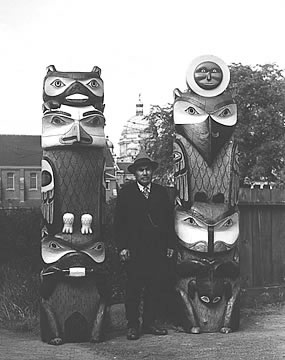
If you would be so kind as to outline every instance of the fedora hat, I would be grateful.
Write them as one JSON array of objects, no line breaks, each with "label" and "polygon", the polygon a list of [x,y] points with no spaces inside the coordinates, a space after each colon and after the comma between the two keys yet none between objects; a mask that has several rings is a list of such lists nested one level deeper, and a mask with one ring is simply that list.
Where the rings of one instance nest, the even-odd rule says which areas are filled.
[{"label": "fedora hat", "polygon": [[139,154],[137,156],[132,164],[128,166],[128,170],[129,172],[134,174],[136,170],[138,167],[147,165],[151,166],[153,170],[157,169],[158,165],[158,163],[150,158],[144,150],[141,150]]}]

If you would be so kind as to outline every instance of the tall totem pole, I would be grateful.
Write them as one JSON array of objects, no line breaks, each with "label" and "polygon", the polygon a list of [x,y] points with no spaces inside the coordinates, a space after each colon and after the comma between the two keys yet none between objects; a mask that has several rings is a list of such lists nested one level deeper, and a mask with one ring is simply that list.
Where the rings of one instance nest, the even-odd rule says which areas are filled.
[{"label": "tall totem pole", "polygon": [[90,72],[58,72],[54,66],[49,66],[44,80],[43,95],[42,144],[43,151],[42,168],[42,210],[44,221],[42,233],[41,248],[44,267],[41,273],[41,332],[42,340],[54,345],[58,345],[64,342],[90,341],[99,342],[102,338],[102,330],[106,308],[106,288],[105,249],[102,240],[102,205],[104,194],[104,174],[106,143],[104,132],[105,119],[103,114],[104,106],[104,91],[100,68],[96,67]]},{"label": "tall totem pole", "polygon": [[239,213],[237,207],[239,183],[237,146],[232,135],[237,121],[237,108],[230,92],[226,90],[230,80],[230,72],[225,63],[219,58],[210,55],[197,58],[190,64],[187,74],[187,89],[184,93],[175,88],[174,115],[176,138],[174,145],[175,177],[177,192],[175,211],[175,228],[178,240],[178,250],[177,271],[178,275],[177,290],[182,303],[184,314],[184,327],[187,332],[194,333],[219,331],[225,334],[239,328],[239,294],[240,290],[238,245],[239,229]]}]

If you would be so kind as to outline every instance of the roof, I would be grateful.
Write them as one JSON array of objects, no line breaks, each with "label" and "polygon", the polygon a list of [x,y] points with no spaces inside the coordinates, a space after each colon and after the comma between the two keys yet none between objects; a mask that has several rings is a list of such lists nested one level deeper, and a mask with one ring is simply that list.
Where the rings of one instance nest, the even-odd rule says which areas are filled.
[{"label": "roof", "polygon": [[[0,166],[19,166],[40,167],[41,165],[42,154],[41,141],[41,135],[0,135]],[[112,155],[108,147],[105,153],[106,157],[106,167],[113,167],[113,160]]]},{"label": "roof", "polygon": [[41,144],[41,135],[0,135],[0,166],[33,166],[37,167],[41,166],[42,151]]}]

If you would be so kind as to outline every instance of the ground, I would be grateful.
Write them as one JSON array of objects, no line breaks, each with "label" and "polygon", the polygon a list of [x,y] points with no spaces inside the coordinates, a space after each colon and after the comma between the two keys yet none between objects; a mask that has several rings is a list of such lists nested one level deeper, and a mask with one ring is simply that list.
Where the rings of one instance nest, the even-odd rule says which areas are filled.
[{"label": "ground", "polygon": [[127,341],[123,310],[122,305],[114,305],[111,312],[112,329],[105,342],[98,344],[83,343],[77,344],[65,344],[58,347],[42,343],[38,334],[23,332],[17,332],[4,329],[0,329],[0,360],[7,360],[115,360],[138,360],[142,359],[155,360],[176,359],[174,360],[191,359],[207,360],[211,359],[228,360],[244,359],[251,360],[264,359],[268,360],[285,359],[285,305],[268,305],[260,309],[241,310],[241,325],[239,331],[231,334],[225,335],[219,333],[192,335],[181,332],[169,325],[169,335],[157,337],[150,335],[145,335],[136,341]]}]

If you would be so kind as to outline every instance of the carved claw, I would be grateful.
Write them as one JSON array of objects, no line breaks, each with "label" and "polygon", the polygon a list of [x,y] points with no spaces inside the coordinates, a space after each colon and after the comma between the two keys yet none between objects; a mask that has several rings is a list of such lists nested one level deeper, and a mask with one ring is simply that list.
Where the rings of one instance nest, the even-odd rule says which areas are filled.
[{"label": "carved claw", "polygon": [[200,327],[192,327],[190,331],[190,333],[195,334],[200,334]]},{"label": "carved claw", "polygon": [[71,213],[65,213],[63,216],[63,223],[64,225],[62,231],[64,233],[70,233],[70,235],[73,231],[73,229],[74,215]]},{"label": "carved claw", "polygon": [[88,214],[83,214],[81,217],[81,224],[82,222],[81,233],[84,234],[92,234],[91,223],[92,225],[92,219],[93,221],[92,215]]},{"label": "carved claw", "polygon": [[226,334],[233,332],[231,331],[233,330],[229,327],[222,327],[220,330],[221,333]]},{"label": "carved claw", "polygon": [[60,345],[64,344],[63,343],[63,341],[60,337],[56,337],[52,339],[49,341],[50,346],[51,345],[57,345],[55,346]]}]

